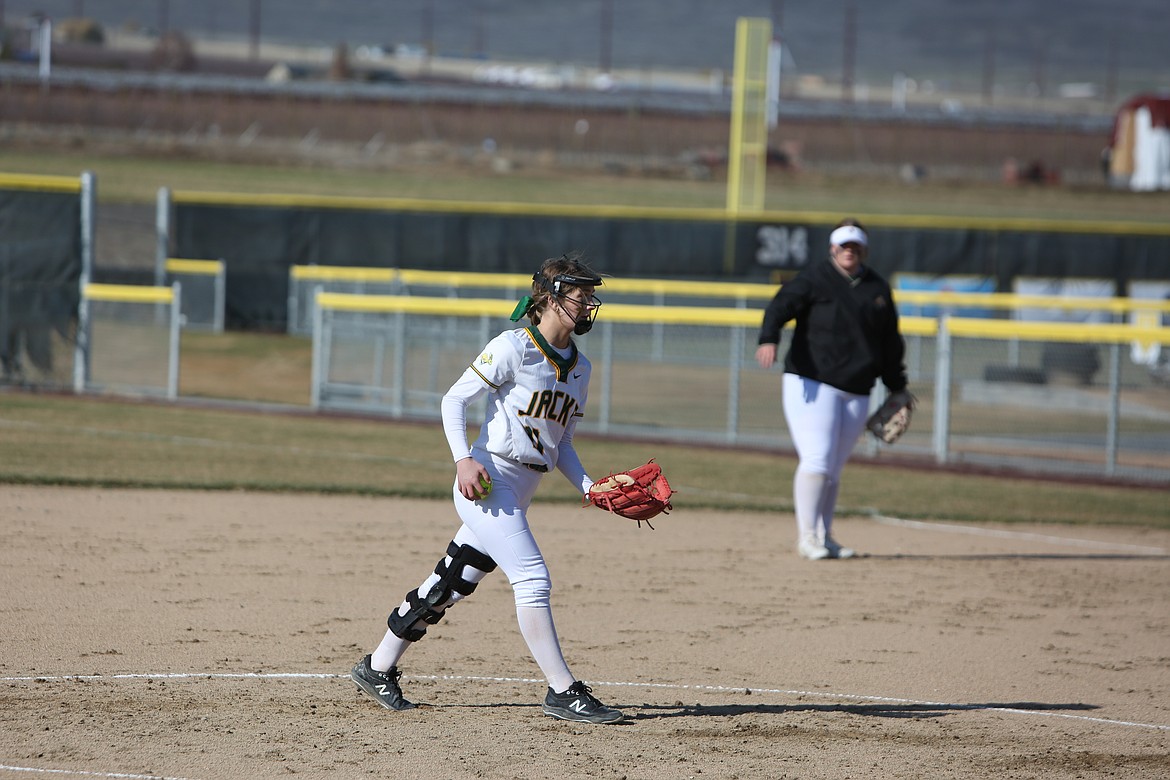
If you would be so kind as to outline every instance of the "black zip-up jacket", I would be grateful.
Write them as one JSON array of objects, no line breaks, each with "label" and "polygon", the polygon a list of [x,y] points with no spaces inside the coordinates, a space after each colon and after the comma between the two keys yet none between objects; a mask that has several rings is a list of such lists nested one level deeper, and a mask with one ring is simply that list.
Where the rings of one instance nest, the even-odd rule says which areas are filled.
[{"label": "black zip-up jacket", "polygon": [[849,393],[868,395],[879,377],[891,393],[904,389],[907,383],[904,362],[905,345],[898,328],[898,316],[889,284],[878,274],[864,265],[856,279],[848,279],[827,257],[808,266],[790,281],[784,284],[766,308],[758,344],[780,344],[780,329],[790,320],[796,320],[793,340],[784,362],[785,371],[825,383]]}]

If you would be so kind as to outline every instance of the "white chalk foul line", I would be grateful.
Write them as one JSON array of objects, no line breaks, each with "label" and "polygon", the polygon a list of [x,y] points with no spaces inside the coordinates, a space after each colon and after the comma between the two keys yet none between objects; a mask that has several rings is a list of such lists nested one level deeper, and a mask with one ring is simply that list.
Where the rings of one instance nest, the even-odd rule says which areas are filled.
[{"label": "white chalk foul line", "polygon": [[954,524],[919,521],[887,516],[875,512],[870,516],[874,521],[884,524],[933,531],[1002,538],[1017,539],[1105,550],[1113,550],[1155,556],[1167,555],[1167,548],[1062,537],[1025,532]]},{"label": "white chalk foul line", "polygon": [[[963,710],[983,710],[1025,715],[1061,718],[1110,725],[1170,731],[1170,725],[1154,724],[1028,709],[918,700],[903,698],[856,694],[759,687],[612,681],[590,681],[591,685],[600,686],[723,693],[745,693],[824,698],[845,701],[875,702]],[[149,679],[195,680],[206,679],[350,679],[348,674],[326,673],[249,673],[131,673],[104,675],[17,676],[0,677],[0,682],[50,682]],[[404,679],[440,681],[503,683],[547,684],[545,680],[534,678],[456,675],[404,675]]]}]

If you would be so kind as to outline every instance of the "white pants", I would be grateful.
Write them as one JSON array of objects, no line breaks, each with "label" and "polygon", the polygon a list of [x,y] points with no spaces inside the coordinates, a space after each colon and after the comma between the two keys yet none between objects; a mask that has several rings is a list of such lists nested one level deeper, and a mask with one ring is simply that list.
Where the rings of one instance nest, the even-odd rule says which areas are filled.
[{"label": "white pants", "polygon": [[[492,492],[485,500],[471,501],[462,496],[457,485],[453,485],[453,501],[462,523],[453,540],[458,545],[466,544],[490,556],[507,577],[513,589],[519,627],[532,655],[552,688],[561,693],[575,681],[563,657],[551,612],[551,581],[545,561],[529,526],[526,513],[542,475],[514,462],[490,454],[476,448],[472,453],[474,458],[486,467],[492,478]],[[410,643],[387,631],[381,643],[373,654],[372,667],[383,671],[398,662]],[[462,573],[465,580],[476,584],[487,575],[482,571],[469,567]],[[426,594],[440,577],[432,572],[417,589],[420,594]],[[399,608],[399,614],[405,614],[411,606],[405,600]],[[453,591],[450,607],[464,597]]]},{"label": "white pants", "polygon": [[[467,544],[488,555],[495,561],[512,586],[517,607],[548,607],[551,585],[548,569],[529,525],[526,513],[543,475],[514,462],[490,454],[477,448],[472,451],[473,457],[487,468],[492,478],[492,492],[485,500],[473,501],[462,496],[457,485],[453,485],[453,500],[463,525],[453,539],[458,544]],[[425,587],[433,584],[429,577]]]},{"label": "white pants", "polygon": [[869,397],[843,391],[826,384],[786,372],[783,378],[783,409],[799,460],[794,482],[794,499],[799,536],[815,536],[821,544],[830,533],[842,471],[863,431],[868,413]]}]

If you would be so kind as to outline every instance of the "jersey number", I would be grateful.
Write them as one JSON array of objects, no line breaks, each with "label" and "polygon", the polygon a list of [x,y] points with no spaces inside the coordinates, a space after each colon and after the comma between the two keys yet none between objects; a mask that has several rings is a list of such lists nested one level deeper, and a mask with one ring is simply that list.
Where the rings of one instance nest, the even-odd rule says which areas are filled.
[{"label": "jersey number", "polygon": [[537,430],[529,426],[524,426],[525,431],[537,452],[543,455],[544,453],[544,447],[540,439],[540,432]]},{"label": "jersey number", "polygon": [[758,245],[756,253],[757,263],[764,266],[775,267],[803,266],[807,262],[808,256],[807,229],[801,227],[788,228],[782,226],[764,225],[759,228],[757,234]]}]

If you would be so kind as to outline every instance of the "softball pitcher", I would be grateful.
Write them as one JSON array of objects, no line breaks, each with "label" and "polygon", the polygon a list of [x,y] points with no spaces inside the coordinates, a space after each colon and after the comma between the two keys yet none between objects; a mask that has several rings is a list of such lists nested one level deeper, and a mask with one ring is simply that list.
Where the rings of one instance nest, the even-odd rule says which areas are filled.
[{"label": "softball pitcher", "polygon": [[[584,494],[592,483],[573,446],[573,433],[586,405],[591,367],[571,338],[589,332],[601,303],[592,293],[603,281],[576,255],[545,260],[533,277],[532,295],[523,297],[512,316],[513,322],[527,316],[533,325],[504,332],[492,339],[443,398],[441,408],[444,429],[455,463],[454,503],[462,524],[433,572],[388,616],[388,629],[378,647],[354,666],[350,675],[358,687],[386,709],[403,710],[416,707],[401,693],[398,663],[411,644],[423,638],[429,626],[439,622],[446,610],[473,592],[481,580],[498,566],[512,585],[520,631],[549,685],[542,712],[556,718],[591,723],[614,723],[622,719],[622,712],[604,705],[570,671],[563,656],[551,613],[551,577],[528,522],[527,511],[542,476],[555,468]],[[467,445],[466,410],[473,400],[488,395],[488,412],[475,443]]]}]

